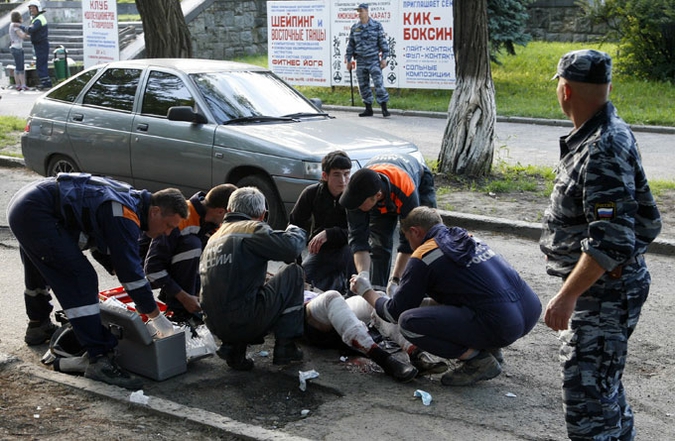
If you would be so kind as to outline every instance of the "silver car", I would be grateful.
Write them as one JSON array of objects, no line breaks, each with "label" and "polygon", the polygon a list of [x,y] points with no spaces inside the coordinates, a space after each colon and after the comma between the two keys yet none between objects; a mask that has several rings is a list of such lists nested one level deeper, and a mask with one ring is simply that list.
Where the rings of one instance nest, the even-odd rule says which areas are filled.
[{"label": "silver car", "polygon": [[59,172],[81,171],[110,176],[153,191],[170,186],[179,188],[187,195],[227,182],[240,186],[256,186],[265,194],[269,207],[269,224],[283,228],[291,208],[304,188],[320,179],[322,156],[339,148],[352,158],[355,170],[372,157],[384,153],[409,153],[423,162],[422,155],[414,144],[382,132],[338,120],[322,111],[320,103],[309,100],[267,69],[242,63],[195,59],[143,59],[116,62],[92,67],[54,88],[35,102],[22,140],[22,150],[26,165],[43,176],[55,175]]}]

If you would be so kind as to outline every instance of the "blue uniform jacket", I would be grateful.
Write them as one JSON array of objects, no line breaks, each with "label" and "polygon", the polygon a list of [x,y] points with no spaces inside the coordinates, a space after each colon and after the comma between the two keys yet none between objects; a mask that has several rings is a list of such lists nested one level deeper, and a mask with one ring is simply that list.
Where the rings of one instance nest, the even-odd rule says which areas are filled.
[{"label": "blue uniform jacket", "polygon": [[537,296],[511,265],[487,245],[468,234],[466,230],[458,227],[450,228],[440,224],[429,230],[422,245],[415,250],[402,275],[399,288],[394,298],[382,297],[377,300],[376,309],[378,315],[388,321],[395,323],[404,311],[419,307],[423,299],[428,296],[443,305],[466,306],[474,310],[499,310],[499,304],[517,301],[525,295]]},{"label": "blue uniform jacket", "polygon": [[143,313],[152,312],[157,306],[149,283],[146,279],[138,249],[138,238],[141,232],[148,229],[147,218],[151,198],[151,194],[145,190],[136,190],[124,183],[101,177],[96,177],[83,173],[77,174],[60,174],[56,179],[58,193],[57,208],[60,212],[68,229],[72,231],[80,231],[81,248],[94,247],[100,252],[109,256],[111,263],[120,282],[136,304],[138,310]]}]

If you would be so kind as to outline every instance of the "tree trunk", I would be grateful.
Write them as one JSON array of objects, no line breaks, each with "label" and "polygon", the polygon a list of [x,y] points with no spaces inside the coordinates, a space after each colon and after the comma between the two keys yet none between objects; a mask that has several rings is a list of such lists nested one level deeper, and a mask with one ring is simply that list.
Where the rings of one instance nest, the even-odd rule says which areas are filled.
[{"label": "tree trunk", "polygon": [[494,86],[491,75],[488,41],[487,16],[487,0],[454,0],[453,7],[455,35],[454,44],[457,79],[457,85],[449,104],[447,125],[444,133],[439,160],[439,171],[447,175],[452,174],[472,177],[485,176],[491,171],[494,149],[494,127],[496,119],[496,108],[494,96]]},{"label": "tree trunk", "polygon": [[144,30],[146,58],[192,58],[191,36],[181,9],[180,0],[135,0],[136,5],[142,21]]}]

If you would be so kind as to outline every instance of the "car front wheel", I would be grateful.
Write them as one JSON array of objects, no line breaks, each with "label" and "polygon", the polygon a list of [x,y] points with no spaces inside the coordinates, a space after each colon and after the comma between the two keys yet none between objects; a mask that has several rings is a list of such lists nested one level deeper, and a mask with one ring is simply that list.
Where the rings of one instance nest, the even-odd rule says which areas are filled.
[{"label": "car front wheel", "polygon": [[80,171],[78,167],[72,159],[66,156],[60,155],[56,155],[50,159],[47,169],[47,176],[55,176],[59,173],[65,173],[78,172]]},{"label": "car front wheel", "polygon": [[284,209],[275,187],[273,183],[266,177],[258,175],[251,175],[243,178],[236,183],[237,187],[257,187],[263,194],[266,200],[268,211],[267,223],[274,229],[283,229],[286,227],[287,221]]}]

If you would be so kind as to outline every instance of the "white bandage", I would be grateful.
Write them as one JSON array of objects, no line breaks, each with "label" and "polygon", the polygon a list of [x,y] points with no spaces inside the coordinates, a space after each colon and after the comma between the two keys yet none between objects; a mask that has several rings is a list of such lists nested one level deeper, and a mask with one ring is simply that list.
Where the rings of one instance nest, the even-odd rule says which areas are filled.
[{"label": "white bandage", "polygon": [[360,321],[340,293],[336,291],[328,291],[313,299],[307,306],[313,319],[323,324],[329,324],[340,336],[343,342],[352,347],[365,353],[375,344],[370,336],[364,323]]},{"label": "white bandage", "polygon": [[371,283],[370,283],[369,279],[362,275],[365,272],[363,272],[358,275],[351,278],[350,283],[350,290],[360,296],[363,296],[364,293],[372,289]]}]

